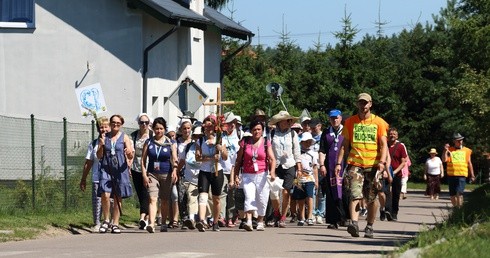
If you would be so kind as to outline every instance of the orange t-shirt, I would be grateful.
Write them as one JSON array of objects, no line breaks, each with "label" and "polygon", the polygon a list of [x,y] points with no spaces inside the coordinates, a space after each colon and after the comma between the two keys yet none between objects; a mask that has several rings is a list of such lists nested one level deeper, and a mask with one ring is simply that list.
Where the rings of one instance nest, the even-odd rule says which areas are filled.
[{"label": "orange t-shirt", "polygon": [[370,117],[363,120],[357,115],[351,117],[346,120],[345,123],[343,132],[344,140],[349,140],[351,149],[348,156],[347,163],[358,167],[369,168],[379,163],[381,156],[381,144],[380,140],[383,136],[387,137],[388,124],[381,117],[371,114]]},{"label": "orange t-shirt", "polygon": [[468,177],[468,163],[471,157],[472,151],[472,150],[466,147],[460,148],[462,149],[457,149],[453,147],[450,147],[449,150],[451,154],[447,161],[447,175],[450,176],[461,176]]}]

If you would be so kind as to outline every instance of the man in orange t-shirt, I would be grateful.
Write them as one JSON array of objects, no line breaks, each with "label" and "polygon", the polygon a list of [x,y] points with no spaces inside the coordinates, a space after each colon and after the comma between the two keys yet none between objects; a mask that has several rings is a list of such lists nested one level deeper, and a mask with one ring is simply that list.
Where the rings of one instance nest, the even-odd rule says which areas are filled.
[{"label": "man in orange t-shirt", "polygon": [[475,182],[475,177],[471,159],[472,150],[463,146],[463,141],[464,137],[460,133],[455,133],[453,136],[454,147],[450,147],[448,143],[445,145],[442,157],[443,162],[447,162],[447,174],[450,196],[453,207],[461,207],[463,203],[463,194],[466,183],[466,178],[469,176],[471,182]]},{"label": "man in orange t-shirt", "polygon": [[340,149],[337,162],[335,169],[336,175],[339,175],[342,161],[346,150],[350,150],[347,160],[347,168],[345,178],[351,193],[349,206],[349,210],[352,222],[346,229],[353,237],[359,237],[359,228],[358,224],[359,212],[359,203],[361,199],[366,199],[368,206],[367,227],[364,229],[366,238],[373,238],[373,225],[378,208],[376,197],[381,186],[379,179],[382,175],[382,171],[385,170],[387,155],[387,133],[388,125],[382,118],[371,113],[372,99],[370,95],[366,93],[360,93],[358,97],[357,105],[358,109],[358,114],[349,118],[345,122],[343,133],[344,138],[342,146]]}]

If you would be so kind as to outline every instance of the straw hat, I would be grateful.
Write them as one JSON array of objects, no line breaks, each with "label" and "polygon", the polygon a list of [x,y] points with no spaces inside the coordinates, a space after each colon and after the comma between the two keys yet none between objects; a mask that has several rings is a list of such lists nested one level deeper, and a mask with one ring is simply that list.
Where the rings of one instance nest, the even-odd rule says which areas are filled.
[{"label": "straw hat", "polygon": [[272,126],[276,124],[281,121],[286,120],[292,119],[294,123],[297,119],[298,121],[298,117],[291,116],[287,111],[281,111],[277,114],[276,114],[270,119],[269,126]]},{"label": "straw hat", "polygon": [[436,149],[435,148],[431,148],[429,152],[429,154],[438,154]]}]

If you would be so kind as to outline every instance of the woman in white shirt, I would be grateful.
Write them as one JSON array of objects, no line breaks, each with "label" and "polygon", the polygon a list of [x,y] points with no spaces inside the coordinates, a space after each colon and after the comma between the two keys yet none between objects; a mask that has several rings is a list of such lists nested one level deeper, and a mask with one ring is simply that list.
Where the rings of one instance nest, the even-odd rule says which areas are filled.
[{"label": "woman in white shirt", "polygon": [[437,152],[435,148],[431,148],[430,153],[429,151],[430,156],[427,160],[425,164],[425,171],[424,178],[427,182],[426,195],[430,196],[431,200],[436,200],[439,198],[440,188],[440,180],[444,177],[444,173],[442,161],[437,155]]}]

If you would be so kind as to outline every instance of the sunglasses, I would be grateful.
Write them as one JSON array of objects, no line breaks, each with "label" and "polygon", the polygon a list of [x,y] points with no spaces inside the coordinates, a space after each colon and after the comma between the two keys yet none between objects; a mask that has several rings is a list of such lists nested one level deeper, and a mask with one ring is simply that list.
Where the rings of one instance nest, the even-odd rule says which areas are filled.
[{"label": "sunglasses", "polygon": [[149,121],[139,121],[139,125],[149,125]]}]

